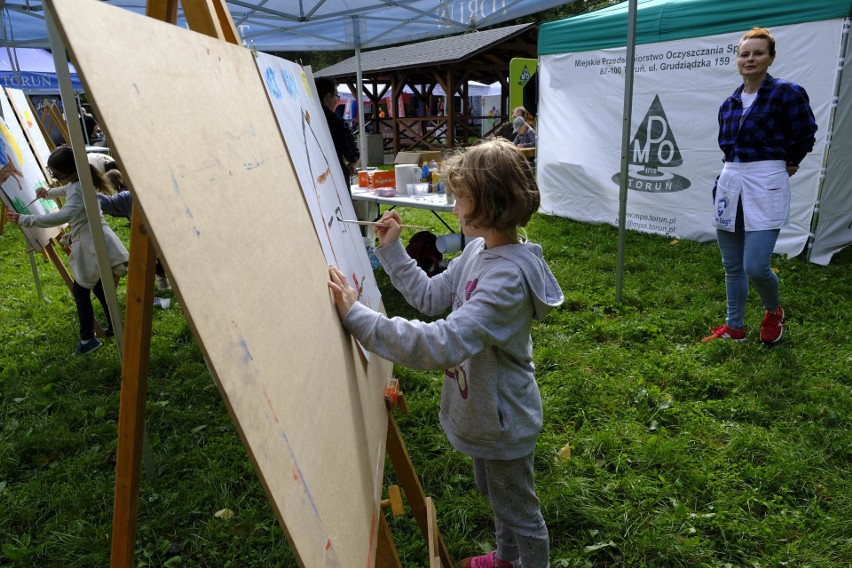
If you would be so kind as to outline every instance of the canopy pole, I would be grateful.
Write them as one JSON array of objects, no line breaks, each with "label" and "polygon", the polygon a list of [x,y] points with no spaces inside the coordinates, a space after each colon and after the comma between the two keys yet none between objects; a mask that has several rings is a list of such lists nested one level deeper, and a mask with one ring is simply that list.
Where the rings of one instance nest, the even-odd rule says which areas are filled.
[{"label": "canopy pole", "polygon": [[361,49],[360,45],[361,41],[358,16],[353,16],[353,29],[355,44],[355,51],[357,67],[356,74],[356,102],[358,107],[359,117],[359,135],[360,157],[361,167],[367,167],[366,136],[365,120],[366,122],[365,106],[363,100],[363,83],[362,72]]},{"label": "canopy pole", "polygon": [[819,218],[827,171],[830,158],[836,114],[840,96],[840,89],[850,30],[850,18],[845,18],[843,26],[839,56],[831,105],[830,116],[828,124],[826,137],[827,143],[821,164],[816,199],[813,210],[808,240],[806,246],[806,260],[810,262],[815,243],[816,233],[819,227]]},{"label": "canopy pole", "polygon": [[629,0],[628,13],[628,25],[624,99],[620,182],[619,195],[618,238],[616,277],[616,304],[622,304],[622,297],[625,230],[626,224],[627,192],[629,168],[629,151],[630,131],[632,115],[635,51],[636,14],[637,0]]},{"label": "canopy pole", "polygon": [[356,76],[356,101],[358,106],[359,118],[358,124],[359,132],[360,160],[362,168],[367,166],[366,137],[366,130],[365,126],[366,116],[363,93],[362,65],[361,60],[361,53],[360,46],[356,46],[357,73]]}]

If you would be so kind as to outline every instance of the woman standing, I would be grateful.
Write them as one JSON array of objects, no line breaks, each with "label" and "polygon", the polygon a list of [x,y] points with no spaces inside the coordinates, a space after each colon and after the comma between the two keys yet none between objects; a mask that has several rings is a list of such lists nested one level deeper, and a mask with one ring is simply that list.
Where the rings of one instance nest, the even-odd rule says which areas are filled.
[{"label": "woman standing", "polygon": [[724,165],[714,192],[714,221],[725,274],[727,302],[726,324],[718,327],[703,342],[721,338],[742,341],[747,333],[744,322],[749,281],[761,296],[765,310],[759,338],[768,345],[781,339],[785,314],[780,302],[778,280],[769,263],[781,228],[787,224],[791,199],[789,177],[795,174],[801,161],[813,148],[817,127],[807,94],[801,86],[770,76],[768,70],[776,56],[775,39],[766,28],[754,28],[743,36],[739,43],[736,63],[744,82],[722,104],[719,111],[719,144],[724,154]]},{"label": "woman standing", "polygon": [[[72,291],[78,314],[80,330],[80,342],[74,354],[83,355],[93,352],[101,346],[101,342],[94,335],[94,313],[90,292],[94,291],[105,312],[107,322],[111,322],[108,306],[101,281],[93,239],[84,204],[81,184],[77,173],[72,147],[60,146],[51,153],[46,165],[54,180],[67,184],[50,190],[40,188],[36,194],[41,198],[65,197],[66,201],[62,208],[52,213],[41,215],[23,215],[13,212],[7,212],[7,217],[11,222],[28,227],[53,227],[68,223],[70,227],[71,251],[69,260],[74,278]],[[104,234],[109,261],[115,280],[126,274],[129,255],[123,244],[107,224],[99,209],[99,215]],[[94,166],[89,165],[96,189],[103,190],[108,188],[107,181]],[[105,332],[107,336],[113,335],[111,323]]]}]

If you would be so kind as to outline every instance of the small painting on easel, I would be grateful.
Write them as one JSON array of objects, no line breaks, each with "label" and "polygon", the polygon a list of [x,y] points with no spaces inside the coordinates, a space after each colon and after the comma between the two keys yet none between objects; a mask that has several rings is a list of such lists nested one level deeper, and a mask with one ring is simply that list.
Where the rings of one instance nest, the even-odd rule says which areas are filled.
[{"label": "small painting on easel", "polygon": [[311,214],[327,263],[339,266],[351,279],[351,284],[359,293],[359,301],[374,309],[378,309],[381,298],[360,230],[356,227],[340,221],[356,219],[348,184],[343,175],[312,77],[299,64],[258,52],[256,59],[266,90],[285,140],[296,173]]},{"label": "small painting on easel", "polygon": [[[46,186],[44,175],[34,155],[6,97],[4,92],[0,98],[4,119],[0,119],[0,185],[3,201],[8,209],[26,215],[42,215],[55,211],[58,207],[54,201],[47,199],[39,199],[36,195],[37,190]],[[58,233],[57,228],[20,227],[30,247],[35,250],[42,250]]]}]

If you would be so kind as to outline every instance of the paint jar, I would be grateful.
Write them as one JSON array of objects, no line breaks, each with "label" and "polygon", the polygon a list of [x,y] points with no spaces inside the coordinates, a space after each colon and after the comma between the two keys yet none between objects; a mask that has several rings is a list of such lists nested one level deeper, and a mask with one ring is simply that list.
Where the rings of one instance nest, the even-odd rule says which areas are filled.
[{"label": "paint jar", "polygon": [[428,195],[430,183],[426,182],[419,182],[417,183],[411,183],[407,185],[407,190],[409,195],[420,196]]},{"label": "paint jar", "polygon": [[443,254],[450,254],[461,250],[466,243],[463,234],[459,232],[460,233],[454,233],[443,235],[437,237],[435,247]]}]

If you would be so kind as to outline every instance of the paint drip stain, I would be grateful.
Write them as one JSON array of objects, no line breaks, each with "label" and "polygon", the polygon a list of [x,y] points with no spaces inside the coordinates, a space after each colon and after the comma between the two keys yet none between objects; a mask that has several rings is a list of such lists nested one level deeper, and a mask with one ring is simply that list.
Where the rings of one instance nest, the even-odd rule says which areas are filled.
[{"label": "paint drip stain", "polygon": [[248,349],[246,341],[244,339],[240,339],[240,344],[244,352],[243,358],[243,362],[247,364],[253,359],[249,349]]}]

